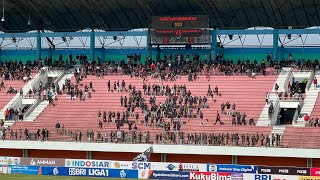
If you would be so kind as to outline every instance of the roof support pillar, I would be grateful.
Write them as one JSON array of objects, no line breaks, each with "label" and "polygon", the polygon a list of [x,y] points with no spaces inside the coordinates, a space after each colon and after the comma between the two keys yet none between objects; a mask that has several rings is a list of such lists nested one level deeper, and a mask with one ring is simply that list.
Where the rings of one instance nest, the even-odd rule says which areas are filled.
[{"label": "roof support pillar", "polygon": [[278,54],[279,46],[278,48],[279,37],[279,33],[277,29],[274,29],[273,32],[273,59],[274,61],[278,61]]},{"label": "roof support pillar", "polygon": [[90,57],[91,61],[95,61],[95,33],[93,29],[92,30],[90,33]]},{"label": "roof support pillar", "polygon": [[212,36],[211,51],[211,60],[215,61],[216,60],[217,52],[217,30],[212,30]]},{"label": "roof support pillar", "polygon": [[41,48],[42,50],[41,45],[41,34],[39,30],[37,33],[36,39],[37,43],[36,51],[37,59],[37,60],[41,60]]},{"label": "roof support pillar", "polygon": [[147,44],[146,42],[147,46],[147,51],[148,55],[147,53],[148,57],[152,58],[152,51],[151,38],[150,33],[148,30],[146,41],[147,39]]},{"label": "roof support pillar", "polygon": [[106,57],[105,56],[106,50],[104,46],[102,47],[101,58],[101,62],[105,62],[106,61]]}]

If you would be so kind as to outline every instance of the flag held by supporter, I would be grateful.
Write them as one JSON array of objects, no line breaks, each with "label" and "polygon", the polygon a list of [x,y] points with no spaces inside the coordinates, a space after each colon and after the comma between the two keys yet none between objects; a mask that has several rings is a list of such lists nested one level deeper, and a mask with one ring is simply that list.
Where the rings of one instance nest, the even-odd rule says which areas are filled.
[{"label": "flag held by supporter", "polygon": [[142,153],[136,156],[133,160],[134,161],[143,162],[147,162],[149,161],[152,150],[152,147],[150,147]]}]

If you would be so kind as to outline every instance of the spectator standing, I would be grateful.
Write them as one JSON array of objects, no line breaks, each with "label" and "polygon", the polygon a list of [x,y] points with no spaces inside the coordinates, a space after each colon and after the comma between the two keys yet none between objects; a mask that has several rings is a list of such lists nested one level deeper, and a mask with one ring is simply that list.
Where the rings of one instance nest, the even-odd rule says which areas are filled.
[{"label": "spectator standing", "polygon": [[221,126],[222,124],[222,122],[221,121],[219,112],[217,110],[217,115],[215,124],[214,124],[215,126],[217,122],[219,122]]},{"label": "spectator standing", "polygon": [[275,87],[275,92],[278,93],[279,86],[276,82],[274,89]]},{"label": "spectator standing", "polygon": [[314,84],[314,88],[317,89],[317,79],[318,78],[314,77],[313,84]]},{"label": "spectator standing", "polygon": [[310,119],[310,117],[307,112],[304,117],[304,121],[307,123]]}]

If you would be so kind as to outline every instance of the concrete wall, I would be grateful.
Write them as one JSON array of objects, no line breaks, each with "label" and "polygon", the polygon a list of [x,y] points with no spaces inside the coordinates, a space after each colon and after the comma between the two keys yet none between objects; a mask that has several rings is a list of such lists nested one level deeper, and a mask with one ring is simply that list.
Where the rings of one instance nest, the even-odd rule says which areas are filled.
[{"label": "concrete wall", "polygon": [[320,158],[319,149],[303,149],[287,148],[283,148],[245,147],[221,146],[204,146],[182,145],[169,145],[147,144],[123,144],[101,143],[88,143],[66,142],[51,142],[47,141],[43,142],[35,141],[11,141],[7,140],[6,143],[0,143],[0,149],[26,149],[49,150],[81,151],[102,152],[116,152],[120,153],[124,152],[131,153],[140,153],[146,150],[151,146],[153,147],[153,153],[177,154],[204,155],[224,155],[247,156],[258,156],[281,157],[306,158]]}]

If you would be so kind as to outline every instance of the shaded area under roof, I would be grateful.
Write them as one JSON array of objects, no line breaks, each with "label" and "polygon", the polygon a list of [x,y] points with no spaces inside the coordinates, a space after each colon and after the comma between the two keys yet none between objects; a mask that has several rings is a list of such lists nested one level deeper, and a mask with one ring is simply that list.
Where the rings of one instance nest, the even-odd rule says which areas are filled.
[{"label": "shaded area under roof", "polygon": [[[5,0],[5,22],[1,22],[0,30],[6,32],[24,32],[32,30],[41,30],[45,29],[55,31],[77,31],[81,29],[94,28],[105,30],[127,30],[148,27],[148,17],[152,16],[183,15],[208,15],[210,19],[210,27],[223,29],[232,28],[246,28],[260,26],[278,28],[285,28],[289,26],[296,28],[302,28],[320,25],[320,1],[318,0]],[[29,15],[31,20],[31,25],[28,25]]]}]

